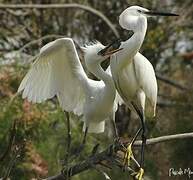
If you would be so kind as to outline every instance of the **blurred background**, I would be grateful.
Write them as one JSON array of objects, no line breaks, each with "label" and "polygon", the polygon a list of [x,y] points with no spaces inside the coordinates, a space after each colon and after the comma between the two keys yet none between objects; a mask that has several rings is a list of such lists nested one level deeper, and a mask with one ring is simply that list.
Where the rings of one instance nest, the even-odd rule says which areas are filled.
[{"label": "blurred background", "polygon": [[[21,96],[15,96],[19,84],[26,73],[29,69],[32,57],[37,54],[42,46],[50,41],[63,36],[73,38],[80,46],[93,40],[98,40],[106,45],[119,37],[127,40],[133,33],[126,31],[119,27],[118,18],[121,12],[129,6],[136,5],[155,10],[173,12],[180,14],[178,18],[168,17],[148,18],[148,30],[142,47],[140,52],[147,57],[154,67],[157,74],[159,89],[157,111],[156,118],[148,121],[148,138],[172,134],[190,132],[193,130],[193,95],[192,93],[193,85],[193,5],[192,0],[181,1],[173,0],[152,1],[148,0],[108,0],[104,1],[94,0],[8,0],[0,0],[0,14],[1,18],[0,25],[0,177],[9,177],[16,180],[35,179],[42,178],[57,174],[62,168],[62,159],[64,158],[66,150],[66,119],[65,115],[59,107],[58,102],[54,99],[45,102],[41,104],[33,104],[21,99]],[[179,140],[148,146],[146,150],[145,165],[145,170],[146,179],[155,180],[171,179],[182,180],[189,178],[186,176],[169,177],[168,172],[170,168],[180,169],[191,168],[193,172],[193,140],[187,139],[185,140]],[[136,121],[136,116],[132,114],[123,104],[116,114],[116,122],[120,136],[126,138],[131,138],[139,127],[141,121]],[[3,4],[30,4],[71,3],[78,3],[98,10],[100,15],[95,14],[92,9],[86,11],[79,8],[51,8],[47,9],[27,8],[14,9],[8,8],[3,8]],[[90,152],[95,144],[100,143],[100,151],[109,145],[113,140],[108,137],[108,131],[105,133],[99,135],[89,134],[85,151],[80,158],[84,159]],[[82,134],[82,123],[77,116],[70,114],[72,130],[72,151],[79,145]],[[105,177],[95,170],[90,170],[71,178],[76,180],[97,179],[105,179]],[[128,179],[128,175],[119,169],[114,168],[107,171],[112,180],[119,179]],[[135,148],[136,157],[139,157],[138,149]],[[107,24],[107,21],[114,26],[115,30]],[[83,58],[81,63],[85,64]],[[76,161],[72,161],[71,164],[76,163]],[[104,20],[105,15],[108,19]]]}]

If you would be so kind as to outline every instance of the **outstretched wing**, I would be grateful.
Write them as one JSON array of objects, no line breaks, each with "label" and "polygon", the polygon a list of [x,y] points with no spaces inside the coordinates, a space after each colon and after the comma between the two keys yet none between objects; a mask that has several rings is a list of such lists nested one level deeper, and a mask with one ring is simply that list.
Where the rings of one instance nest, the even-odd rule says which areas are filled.
[{"label": "outstretched wing", "polygon": [[157,100],[157,82],[153,66],[152,65],[142,54],[138,53],[134,56],[134,63],[136,74],[136,76],[140,86],[144,92],[146,96],[149,101],[153,111],[153,112],[150,114],[155,115],[156,106]]},{"label": "outstretched wing", "polygon": [[69,38],[62,38],[51,42],[47,44],[41,48],[40,53],[34,63],[33,63],[31,68],[22,81],[19,87],[18,92],[23,91],[22,97],[28,99],[28,101],[41,103],[41,102],[51,98],[56,95],[62,108],[67,111],[72,111],[78,115],[82,114],[83,109],[83,105],[85,98],[84,86],[86,86],[88,79],[84,71],[79,59],[73,40]]}]

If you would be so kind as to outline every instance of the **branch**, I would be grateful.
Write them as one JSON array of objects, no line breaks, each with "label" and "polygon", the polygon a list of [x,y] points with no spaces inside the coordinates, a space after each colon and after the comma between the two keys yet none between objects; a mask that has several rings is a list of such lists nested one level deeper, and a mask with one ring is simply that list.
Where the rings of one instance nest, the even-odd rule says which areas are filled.
[{"label": "branch", "polygon": [[[57,9],[72,8],[76,8],[84,10],[93,14],[94,14],[102,19],[109,27],[117,38],[121,37],[120,36],[119,32],[116,29],[113,24],[104,14],[97,10],[91,7],[79,4],[74,3],[70,3],[68,4],[0,4],[0,9],[27,9],[25,8],[32,9]],[[181,90],[191,90],[186,87],[180,84],[175,81],[172,80],[157,73],[156,74],[157,78],[162,81],[175,87]],[[21,52],[23,49],[22,47]],[[25,46],[24,48],[26,48]]]},{"label": "branch", "polygon": [[19,49],[15,51],[19,52],[17,53],[20,53],[25,49],[33,45],[38,43],[39,42],[47,39],[56,38],[60,38],[65,37],[63,35],[51,34],[47,35],[46,35],[38,39],[33,40],[29,42]]},{"label": "branch", "polygon": [[175,107],[182,108],[193,108],[193,104],[191,103],[184,102],[180,102],[180,103],[175,101],[164,99],[162,99],[158,97],[157,104],[157,106],[164,108],[177,108]]},{"label": "branch", "polygon": [[[59,174],[51,177],[49,177],[45,180],[65,180],[67,174],[69,178],[70,177],[73,176],[89,169],[91,169],[96,165],[102,164],[102,161],[107,161],[109,162],[115,160],[113,161],[118,161],[116,160],[117,156],[114,154],[109,152],[112,152],[112,146],[113,148],[113,152],[117,153],[119,151],[123,150],[123,149],[122,145],[118,144],[112,144],[105,150],[93,156],[88,158],[82,162],[71,167]],[[159,143],[175,140],[191,138],[193,138],[193,132],[191,133],[187,133],[172,135],[163,136],[155,138],[148,139],[147,141],[147,145],[153,145]],[[134,142],[134,146],[139,146],[143,143],[142,142],[141,140]],[[126,145],[128,142],[123,143]],[[120,163],[119,168],[121,165]]]},{"label": "branch", "polygon": [[157,80],[158,79],[162,81],[175,87],[181,90],[186,91],[190,90],[190,89],[182,85],[175,81],[170,79],[167,77],[165,77],[158,73],[156,73]]},{"label": "branch", "polygon": [[[155,138],[148,139],[147,141],[147,145],[152,145],[165,142],[175,140],[184,139],[193,138],[193,132],[189,133],[184,133],[172,135],[168,135]],[[142,141],[136,141],[134,144],[134,146],[140,146],[142,143]]]},{"label": "branch", "polygon": [[109,27],[117,38],[121,37],[120,36],[118,32],[111,21],[102,13],[99,11],[91,7],[84,5],[74,3],[71,3],[67,4],[0,4],[0,9],[27,9],[25,8],[32,9],[57,9],[72,8],[76,8],[84,10],[93,14],[94,14],[102,19]]},{"label": "branch", "polygon": [[17,120],[16,118],[13,122],[12,128],[11,129],[9,133],[10,135],[9,134],[10,138],[9,136],[9,142],[7,147],[5,151],[0,157],[0,162],[4,162],[3,161],[7,155],[8,155],[11,150],[12,146],[13,146],[16,134],[16,126]]}]

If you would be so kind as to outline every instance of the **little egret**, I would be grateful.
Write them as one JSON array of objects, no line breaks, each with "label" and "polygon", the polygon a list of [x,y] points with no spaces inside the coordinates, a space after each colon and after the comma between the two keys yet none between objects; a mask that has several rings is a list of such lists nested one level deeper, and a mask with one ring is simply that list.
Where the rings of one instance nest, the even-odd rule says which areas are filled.
[{"label": "little egret", "polygon": [[116,92],[112,78],[110,74],[102,69],[101,62],[110,57],[110,55],[121,50],[122,49],[114,49],[103,56],[99,52],[106,47],[99,42],[97,42],[83,47],[85,62],[88,69],[91,72],[102,81],[96,81],[88,78],[80,62],[73,40],[69,38],[61,38],[47,44],[40,49],[40,52],[28,73],[26,74],[19,87],[18,92],[23,91],[22,97],[31,102],[38,103],[42,102],[55,96],[57,96],[59,103],[63,110],[70,112],[73,112],[78,115],[83,115],[83,119],[84,125],[83,129],[85,133],[83,141],[85,144],[86,132],[99,133],[104,132],[105,120],[108,119],[113,110],[114,102]]},{"label": "little egret", "polygon": [[[123,48],[123,50],[111,56],[110,64],[112,76],[117,90],[119,94],[130,109],[136,112],[139,116],[141,120],[142,127],[137,134],[142,130],[142,143],[141,156],[140,169],[137,175],[137,179],[141,180],[144,173],[143,167],[144,165],[144,147],[146,143],[145,111],[146,99],[147,98],[147,102],[150,106],[149,110],[151,115],[155,116],[156,105],[157,99],[157,83],[155,73],[153,67],[149,61],[142,55],[138,52],[143,42],[146,33],[147,27],[147,17],[154,16],[177,16],[177,14],[148,11],[150,10],[137,6],[132,6],[123,11],[119,17],[119,23],[121,27],[127,30],[132,30],[134,33],[130,39],[121,42],[119,39],[117,42],[118,48]],[[128,146],[126,156],[129,160],[128,154],[132,156],[131,146],[134,141]],[[108,46],[101,51],[104,56],[108,51],[112,49],[112,46]],[[113,44],[115,47],[116,43]]]}]

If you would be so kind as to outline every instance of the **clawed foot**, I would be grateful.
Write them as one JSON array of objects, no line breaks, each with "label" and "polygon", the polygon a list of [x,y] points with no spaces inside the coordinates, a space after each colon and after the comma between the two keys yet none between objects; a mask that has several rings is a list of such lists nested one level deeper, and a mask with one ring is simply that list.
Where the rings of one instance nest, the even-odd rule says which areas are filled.
[{"label": "clawed foot", "polygon": [[133,176],[135,180],[142,180],[143,178],[144,173],[144,169],[142,168],[140,168],[138,172],[131,174]]},{"label": "clawed foot", "polygon": [[126,150],[123,162],[124,166],[130,166],[131,162],[131,159],[135,157],[134,156],[132,150],[132,144],[128,144],[130,145],[126,148]]},{"label": "clawed foot", "polygon": [[85,144],[82,144],[74,150],[74,154],[75,158],[77,155],[79,157],[81,153],[81,151],[82,153],[85,147]]},{"label": "clawed foot", "polygon": [[100,144],[98,144],[100,143],[96,144],[93,148],[91,152],[91,156],[94,156],[98,151]]}]

